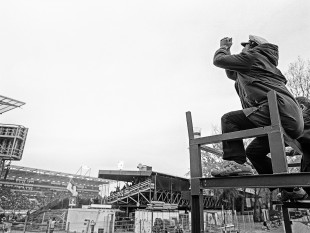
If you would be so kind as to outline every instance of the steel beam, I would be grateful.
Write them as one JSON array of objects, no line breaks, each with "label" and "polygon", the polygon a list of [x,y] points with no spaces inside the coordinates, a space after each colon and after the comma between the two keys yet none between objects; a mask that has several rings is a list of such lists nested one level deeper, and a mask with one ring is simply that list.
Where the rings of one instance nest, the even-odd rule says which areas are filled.
[{"label": "steel beam", "polygon": [[[265,188],[273,187],[276,188],[287,187],[306,186],[310,186],[310,173],[308,172],[306,173],[275,174],[265,175],[242,176],[236,177],[230,177],[208,178],[200,178],[200,183],[200,187],[204,189],[209,188],[234,188],[239,187],[256,188],[260,187]],[[194,178],[191,180],[198,179],[198,178]]]},{"label": "steel beam", "polygon": [[[283,205],[284,206],[287,208],[303,208],[310,209],[310,200],[306,200],[306,201],[302,201],[290,202],[284,202]],[[305,202],[307,201],[308,201],[309,202]]]}]

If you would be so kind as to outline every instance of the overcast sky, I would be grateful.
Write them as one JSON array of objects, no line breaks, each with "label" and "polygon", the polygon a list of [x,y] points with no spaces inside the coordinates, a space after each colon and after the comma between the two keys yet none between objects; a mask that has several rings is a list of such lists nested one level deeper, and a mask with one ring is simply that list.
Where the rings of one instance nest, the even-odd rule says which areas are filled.
[{"label": "overcast sky", "polygon": [[239,53],[242,49],[240,42],[248,40],[249,34],[258,35],[279,46],[280,55],[279,68],[285,73],[289,64],[299,57],[310,60],[310,0],[297,0],[251,1],[247,0],[225,1],[190,1],[176,0],[138,1],[134,0],[126,1],[54,0],[0,1],[0,94],[27,103],[20,109],[15,109],[0,116],[0,123],[19,124],[29,128],[29,132],[22,160],[12,164],[72,173],[76,173],[83,164],[91,167],[91,176],[98,176],[99,169],[118,169],[119,160],[124,162],[124,170],[136,170],[139,163],[152,166],[155,171],[182,176],[189,170],[188,139],[185,112],[192,111],[194,126],[202,128],[202,134],[206,136],[211,133],[212,126],[220,124],[220,118],[224,113],[242,108],[235,92],[232,81],[225,77],[225,72],[212,64],[214,52],[218,49],[220,39],[226,36],[233,37],[232,53]]}]

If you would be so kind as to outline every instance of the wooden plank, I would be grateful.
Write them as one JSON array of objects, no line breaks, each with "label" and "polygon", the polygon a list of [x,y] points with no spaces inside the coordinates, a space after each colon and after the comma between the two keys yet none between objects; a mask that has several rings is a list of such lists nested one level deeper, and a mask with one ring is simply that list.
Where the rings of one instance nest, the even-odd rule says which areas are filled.
[{"label": "wooden plank", "polygon": [[281,121],[278,109],[277,98],[276,93],[275,91],[271,91],[267,93],[269,108],[271,122],[271,126],[274,127],[280,127],[280,130],[278,132],[274,132],[268,133],[268,137],[270,149],[271,157],[272,161],[273,173],[287,173],[288,170],[286,158],[285,147],[283,134],[284,132],[281,126]]},{"label": "wooden plank", "polygon": [[281,125],[281,121],[278,110],[278,107],[276,93],[275,91],[271,91],[267,93],[268,102],[270,115],[271,121],[271,125],[274,126],[279,126]]},{"label": "wooden plank", "polygon": [[187,113],[186,111],[186,116],[187,124],[188,132],[189,140],[194,139],[194,135],[193,126],[191,113],[189,110]]},{"label": "wooden plank", "polygon": [[[200,233],[204,231],[203,218],[203,206],[202,191],[200,188],[200,183],[198,179],[198,182],[191,183],[191,201],[192,209],[191,213],[192,223],[191,229],[192,233]],[[203,177],[202,176],[201,152],[200,145],[191,145],[191,142],[194,138],[193,124],[192,121],[191,112],[186,112],[187,125],[188,131],[189,141],[190,147],[189,145],[190,159],[190,174],[191,178]]]},{"label": "wooden plank", "polygon": [[191,231],[193,233],[200,233],[204,232],[204,228],[203,213],[203,202],[202,195],[192,195],[191,204],[192,209],[191,212],[191,220],[192,218]]},{"label": "wooden plank", "polygon": [[[192,182],[191,185],[191,202],[192,206],[191,217],[193,222],[192,225],[192,229],[191,229],[193,233],[199,233],[203,232],[203,214],[202,195],[202,191],[200,188],[200,182]],[[190,172],[191,178],[202,177],[202,173],[201,156],[200,146],[196,145],[191,145],[190,148]]]},{"label": "wooden plank", "polygon": [[270,147],[270,150],[272,162],[273,173],[287,173],[288,170],[284,143],[283,136],[282,132],[274,132],[268,134],[268,138]]},{"label": "wooden plank", "polygon": [[278,127],[265,126],[267,127],[263,127],[245,130],[233,132],[222,134],[204,137],[197,138],[190,141],[191,146],[192,145],[200,145],[216,143],[221,142],[227,140],[242,139],[255,137],[264,136],[268,134],[268,133],[275,132],[279,131],[281,129]]}]

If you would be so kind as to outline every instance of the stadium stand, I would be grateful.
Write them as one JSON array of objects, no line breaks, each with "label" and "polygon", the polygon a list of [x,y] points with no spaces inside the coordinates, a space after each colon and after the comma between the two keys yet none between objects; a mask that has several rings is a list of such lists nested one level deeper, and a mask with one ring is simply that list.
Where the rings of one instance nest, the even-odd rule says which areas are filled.
[{"label": "stadium stand", "polygon": [[0,182],[0,206],[5,210],[23,211],[38,212],[36,213],[42,212],[39,210],[59,209],[68,207],[69,197],[71,197],[71,193],[66,189],[69,181],[73,182],[76,187],[81,204],[89,202],[93,199],[98,199],[99,193],[99,185],[107,184],[110,182],[104,179],[53,171],[46,170],[13,165],[12,164],[6,178],[1,177]]}]

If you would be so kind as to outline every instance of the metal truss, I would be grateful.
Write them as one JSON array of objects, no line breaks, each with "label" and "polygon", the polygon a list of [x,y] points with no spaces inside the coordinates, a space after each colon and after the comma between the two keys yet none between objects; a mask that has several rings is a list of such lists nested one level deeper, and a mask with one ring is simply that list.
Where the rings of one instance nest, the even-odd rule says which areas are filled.
[{"label": "metal truss", "polygon": [[[179,192],[168,190],[164,190],[160,189],[155,191],[155,186],[150,180],[141,183],[120,191],[107,198],[107,203],[117,205],[115,206],[130,207],[134,207],[138,206],[141,207],[145,207],[153,201],[159,201],[172,204],[177,204],[181,208],[190,208],[191,203],[189,198],[183,198],[181,192]],[[203,201],[204,208],[220,208],[221,206],[218,200],[211,196],[204,196]]]}]

